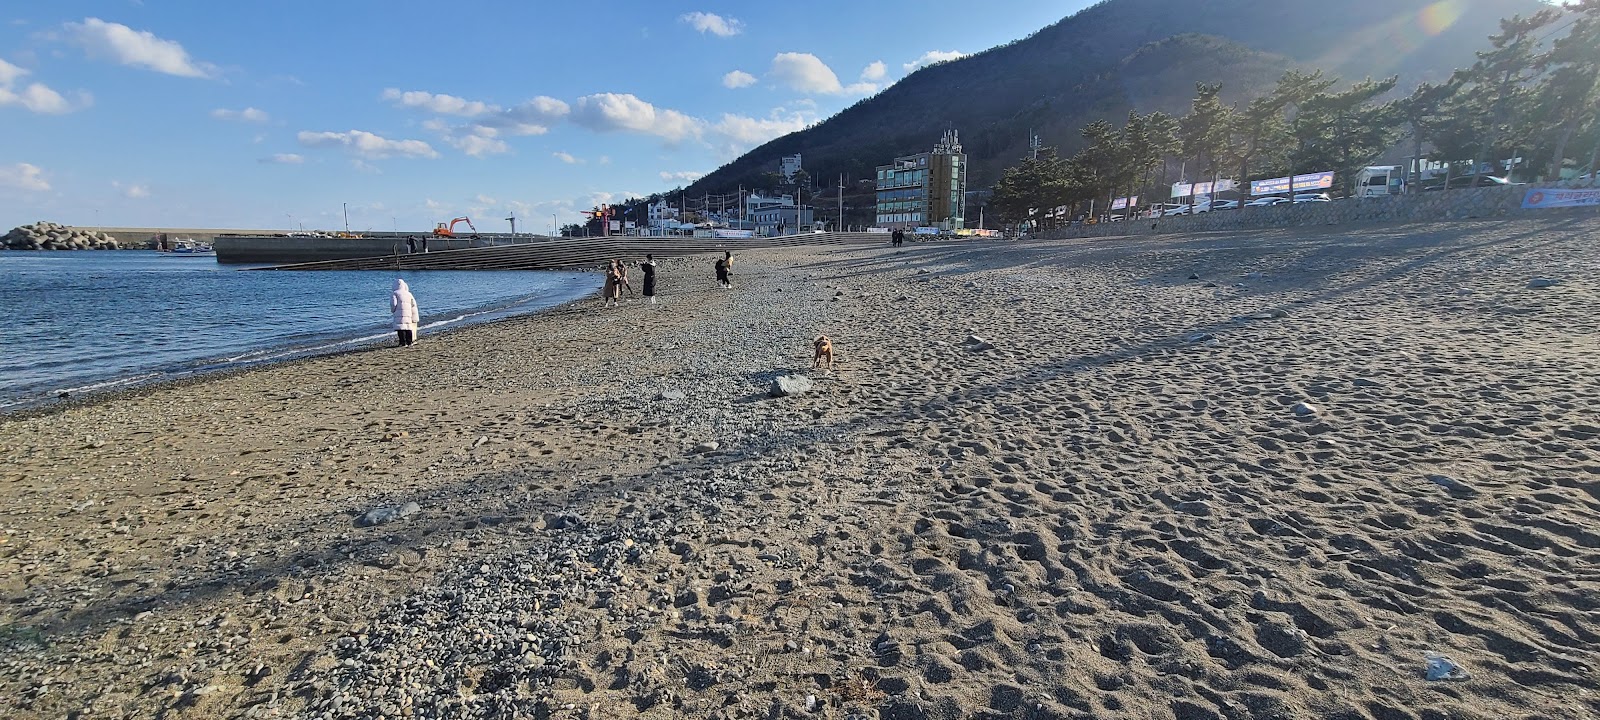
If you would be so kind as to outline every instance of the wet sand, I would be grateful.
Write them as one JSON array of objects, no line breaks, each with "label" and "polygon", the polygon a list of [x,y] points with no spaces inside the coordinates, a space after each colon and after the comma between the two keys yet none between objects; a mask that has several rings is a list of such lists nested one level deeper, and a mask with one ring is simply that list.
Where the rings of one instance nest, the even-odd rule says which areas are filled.
[{"label": "wet sand", "polygon": [[[1600,570],[1600,220],[1562,219],[1049,242],[980,242],[779,250],[737,257],[732,291],[716,288],[708,257],[664,266],[661,305],[584,303],[384,349],[304,361],[0,421],[0,717],[333,717],[1430,718],[1570,718],[1599,714]],[[811,370],[811,337],[832,336],[840,362],[832,374]],[[770,399],[766,386],[784,372],[812,377],[810,394]],[[1427,681],[1425,652],[1446,654],[1469,678]],[[360,526],[363,513],[413,501],[420,511],[385,525]]]}]

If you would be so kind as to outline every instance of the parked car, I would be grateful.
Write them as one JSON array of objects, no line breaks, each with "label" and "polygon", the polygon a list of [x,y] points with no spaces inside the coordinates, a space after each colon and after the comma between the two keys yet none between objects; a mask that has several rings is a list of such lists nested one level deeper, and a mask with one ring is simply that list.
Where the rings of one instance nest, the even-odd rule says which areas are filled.
[{"label": "parked car", "polygon": [[1190,205],[1183,205],[1168,203],[1156,206],[1160,211],[1162,217],[1185,215],[1189,214],[1191,210]]},{"label": "parked car", "polygon": [[[1474,187],[1510,186],[1519,183],[1513,183],[1505,178],[1486,175],[1473,176],[1465,175],[1452,178],[1448,181],[1448,189],[1460,189]],[[1438,182],[1423,185],[1423,191],[1434,191],[1445,189],[1446,184]]]},{"label": "parked car", "polygon": [[1237,200],[1228,200],[1217,200],[1198,204],[1195,208],[1194,212],[1208,212],[1212,210],[1227,210],[1239,208],[1239,204]]},{"label": "parked car", "polygon": [[1295,194],[1293,202],[1297,204],[1315,202],[1331,202],[1331,197],[1325,193],[1310,193],[1306,194]]},{"label": "parked car", "polygon": [[1276,196],[1265,196],[1253,200],[1246,204],[1246,207],[1268,207],[1282,204],[1286,204],[1291,201],[1287,198]]}]

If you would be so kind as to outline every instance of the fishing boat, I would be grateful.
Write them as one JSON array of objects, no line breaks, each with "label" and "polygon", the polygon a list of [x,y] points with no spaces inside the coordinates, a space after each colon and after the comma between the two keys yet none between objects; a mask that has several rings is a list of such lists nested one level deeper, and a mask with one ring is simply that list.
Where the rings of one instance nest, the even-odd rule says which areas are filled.
[{"label": "fishing boat", "polygon": [[207,243],[199,243],[189,240],[173,240],[169,249],[162,252],[175,257],[199,257],[204,256],[215,257],[216,253],[212,245]]}]

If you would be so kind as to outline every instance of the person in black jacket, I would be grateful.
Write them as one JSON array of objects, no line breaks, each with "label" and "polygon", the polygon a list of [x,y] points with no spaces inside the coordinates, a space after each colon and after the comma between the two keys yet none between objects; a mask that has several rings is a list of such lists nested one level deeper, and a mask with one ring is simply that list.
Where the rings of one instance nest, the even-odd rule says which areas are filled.
[{"label": "person in black jacket", "polygon": [[656,295],[655,291],[656,283],[656,272],[657,266],[653,259],[653,255],[647,254],[645,261],[639,265],[643,273],[643,286],[642,293],[644,297],[648,298],[648,302],[652,304],[656,304]]}]

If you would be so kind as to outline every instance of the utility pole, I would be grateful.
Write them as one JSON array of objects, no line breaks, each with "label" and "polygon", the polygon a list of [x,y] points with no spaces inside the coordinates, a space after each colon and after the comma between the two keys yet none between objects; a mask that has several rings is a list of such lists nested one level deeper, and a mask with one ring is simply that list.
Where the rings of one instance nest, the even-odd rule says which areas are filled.
[{"label": "utility pole", "polygon": [[839,223],[835,229],[836,233],[844,230],[844,223],[843,198],[845,188],[843,174],[841,173],[839,177],[839,194],[838,201]]},{"label": "utility pole", "polygon": [[349,230],[348,211],[347,203],[342,203],[343,208],[345,229],[346,234],[349,234]]},{"label": "utility pole", "polygon": [[511,229],[511,233],[514,237],[516,234],[516,219],[514,214],[510,217],[506,218],[510,223]]},{"label": "utility pole", "polygon": [[557,218],[556,214],[552,213],[551,234],[550,233],[551,238],[556,237],[556,228]]}]

